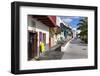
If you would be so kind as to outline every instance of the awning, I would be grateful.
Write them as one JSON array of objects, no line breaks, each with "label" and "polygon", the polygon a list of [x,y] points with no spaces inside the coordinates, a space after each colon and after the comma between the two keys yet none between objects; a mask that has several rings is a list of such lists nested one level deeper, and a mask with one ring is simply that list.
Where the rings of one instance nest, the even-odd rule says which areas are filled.
[{"label": "awning", "polygon": [[56,27],[56,23],[54,23],[52,19],[48,16],[36,15],[32,15],[32,17],[38,20],[39,21],[40,21],[47,26],[52,27]]}]

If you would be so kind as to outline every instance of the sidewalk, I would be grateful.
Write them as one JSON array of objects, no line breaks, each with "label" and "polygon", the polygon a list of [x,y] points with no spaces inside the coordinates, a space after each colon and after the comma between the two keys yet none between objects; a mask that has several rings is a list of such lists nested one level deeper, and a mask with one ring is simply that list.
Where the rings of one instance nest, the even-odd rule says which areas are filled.
[{"label": "sidewalk", "polygon": [[44,53],[40,55],[39,59],[37,60],[54,60],[61,59],[64,53],[62,52],[61,51],[61,44],[59,44],[55,46],[50,49]]},{"label": "sidewalk", "polygon": [[55,46],[49,49],[49,50],[42,54],[40,56],[38,59],[39,60],[53,60],[62,59],[62,58],[64,54],[64,53],[61,49],[61,47],[67,45],[67,43],[71,40],[67,39],[62,43],[59,43]]},{"label": "sidewalk", "polygon": [[61,51],[64,52],[66,51],[66,49],[70,42],[73,38],[69,39],[66,39],[65,43],[61,46]]},{"label": "sidewalk", "polygon": [[[49,50],[42,54],[40,56],[37,60],[54,60],[67,59],[79,59],[88,58],[88,53],[87,44],[83,43],[80,39],[71,39],[70,41],[66,42],[63,44],[58,44],[55,46],[49,49]],[[65,51],[61,51],[61,47],[64,46],[67,45],[67,49],[66,47]]]},{"label": "sidewalk", "polygon": [[88,58],[88,48],[87,44],[83,43],[80,39],[74,39],[72,40],[71,40],[66,49],[64,52],[64,56],[63,54],[62,59],[79,59]]}]

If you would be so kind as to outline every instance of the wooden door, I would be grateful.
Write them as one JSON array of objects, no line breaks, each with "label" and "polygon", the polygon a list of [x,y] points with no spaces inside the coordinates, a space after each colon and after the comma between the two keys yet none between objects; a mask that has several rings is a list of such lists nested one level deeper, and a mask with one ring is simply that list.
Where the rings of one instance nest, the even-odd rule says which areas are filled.
[{"label": "wooden door", "polygon": [[28,60],[30,60],[37,56],[37,33],[28,32]]},{"label": "wooden door", "polygon": [[32,50],[32,54],[33,58],[36,57],[38,52],[37,51],[37,33],[33,33],[33,43]]}]

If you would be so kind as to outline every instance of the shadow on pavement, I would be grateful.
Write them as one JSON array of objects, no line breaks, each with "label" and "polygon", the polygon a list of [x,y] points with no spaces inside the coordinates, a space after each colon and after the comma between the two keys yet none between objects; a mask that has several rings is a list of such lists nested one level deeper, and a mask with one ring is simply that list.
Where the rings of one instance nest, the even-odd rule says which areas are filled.
[{"label": "shadow on pavement", "polygon": [[61,59],[64,53],[59,51],[47,51],[39,57],[38,60],[54,60]]}]

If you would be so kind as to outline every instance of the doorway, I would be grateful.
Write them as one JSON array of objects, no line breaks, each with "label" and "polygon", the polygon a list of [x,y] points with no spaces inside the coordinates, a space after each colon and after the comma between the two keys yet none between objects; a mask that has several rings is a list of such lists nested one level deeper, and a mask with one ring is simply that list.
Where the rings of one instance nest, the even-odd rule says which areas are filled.
[{"label": "doorway", "polygon": [[33,32],[28,31],[28,60],[30,60],[37,56],[37,52],[38,54],[37,49],[37,32],[33,33]]},{"label": "doorway", "polygon": [[46,51],[45,47],[46,49],[46,33],[39,32],[39,54],[43,53],[42,52],[41,45],[41,43],[44,44],[43,46]]}]

